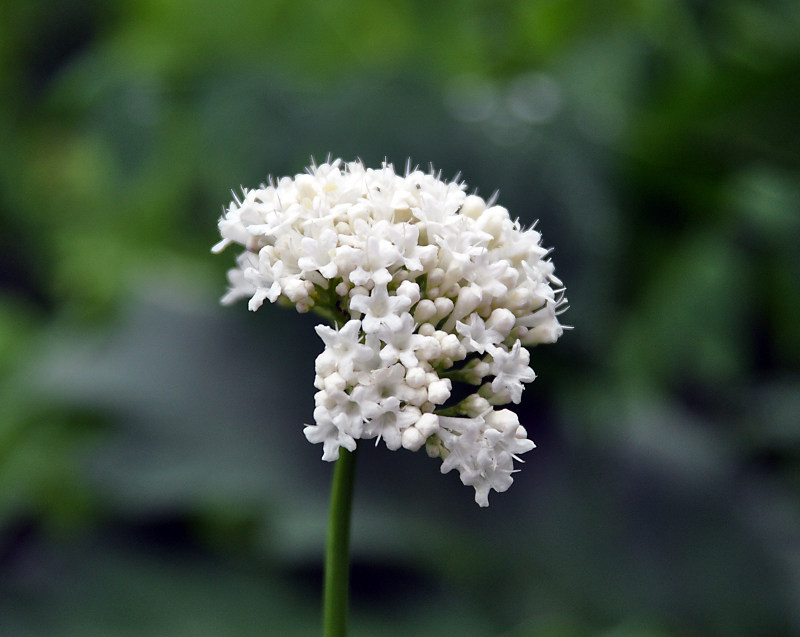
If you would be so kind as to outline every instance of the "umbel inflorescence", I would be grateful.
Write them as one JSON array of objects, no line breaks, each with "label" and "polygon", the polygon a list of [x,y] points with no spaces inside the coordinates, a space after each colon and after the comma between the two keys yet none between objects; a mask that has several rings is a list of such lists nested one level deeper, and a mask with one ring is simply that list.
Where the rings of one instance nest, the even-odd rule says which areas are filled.
[{"label": "umbel inflorescence", "polygon": [[[222,303],[249,297],[249,308],[255,312],[266,300],[294,305],[300,313],[314,310],[331,322],[315,328],[325,347],[316,360],[314,423],[303,430],[310,443],[323,443],[323,460],[338,460],[340,446],[354,451],[357,439],[381,439],[389,449],[426,450],[429,456],[442,458],[441,472],[457,469],[463,483],[474,487],[476,503],[487,507],[489,490],[504,491],[512,484],[513,460],[534,447],[515,413],[499,406],[520,402],[524,384],[535,379],[526,347],[557,341],[563,330],[556,316],[566,307],[562,287],[536,229],[523,229],[504,207],[465,192],[467,185],[408,167],[404,176],[396,174],[391,163],[371,170],[359,162],[345,163],[337,160],[308,168],[306,173],[248,190],[233,200],[218,224],[223,239],[212,250],[218,252],[235,243],[245,248],[229,273],[230,287]],[[451,400],[456,382],[468,389],[456,392],[463,399]]]}]

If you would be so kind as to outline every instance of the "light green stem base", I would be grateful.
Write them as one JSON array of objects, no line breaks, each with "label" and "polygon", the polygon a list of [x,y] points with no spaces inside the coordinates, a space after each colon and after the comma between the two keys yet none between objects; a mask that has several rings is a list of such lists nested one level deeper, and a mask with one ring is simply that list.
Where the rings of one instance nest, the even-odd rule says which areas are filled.
[{"label": "light green stem base", "polygon": [[352,453],[340,447],[340,457],[335,463],[331,496],[325,566],[323,614],[323,637],[347,637],[347,623],[349,588],[349,545],[351,510],[357,449]]}]

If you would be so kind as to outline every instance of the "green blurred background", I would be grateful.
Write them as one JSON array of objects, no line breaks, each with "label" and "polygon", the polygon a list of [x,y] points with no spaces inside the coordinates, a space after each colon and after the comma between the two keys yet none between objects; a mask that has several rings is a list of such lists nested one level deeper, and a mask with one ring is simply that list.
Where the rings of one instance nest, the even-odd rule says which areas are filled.
[{"label": "green blurred background", "polygon": [[346,1],[156,0],[37,2],[3,0],[0,17],[0,634],[68,637],[314,635],[319,629],[321,568],[330,468],[301,434],[313,407],[314,318],[275,308],[218,307],[234,253],[211,256],[217,220],[233,189],[303,170],[311,156],[429,164],[498,199],[527,224],[537,219],[573,306],[564,319],[575,327],[558,345],[534,349],[531,362],[539,377],[524,394],[520,417],[538,446],[511,488],[481,511],[455,474],[440,476],[438,460],[367,446],[360,455],[354,517],[352,635],[553,637],[557,636],[800,635],[800,4],[792,0],[708,0]]}]

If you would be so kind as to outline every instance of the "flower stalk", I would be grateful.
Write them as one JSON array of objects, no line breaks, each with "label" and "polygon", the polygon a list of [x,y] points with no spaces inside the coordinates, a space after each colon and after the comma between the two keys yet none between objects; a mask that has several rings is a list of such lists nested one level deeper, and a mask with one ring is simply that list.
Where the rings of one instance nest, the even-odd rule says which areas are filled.
[{"label": "flower stalk", "polygon": [[323,613],[323,637],[345,637],[347,633],[348,599],[349,595],[349,549],[351,510],[357,451],[340,450],[339,458],[335,463],[331,494],[325,565]]}]

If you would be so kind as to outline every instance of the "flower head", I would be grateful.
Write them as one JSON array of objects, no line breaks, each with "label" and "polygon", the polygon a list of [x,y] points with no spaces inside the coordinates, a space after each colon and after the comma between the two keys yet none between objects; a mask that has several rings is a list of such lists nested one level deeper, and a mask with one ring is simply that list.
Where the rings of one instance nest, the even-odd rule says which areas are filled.
[{"label": "flower head", "polygon": [[[382,440],[388,448],[418,450],[424,446],[430,456],[443,458],[442,472],[457,469],[464,484],[474,487],[477,504],[487,507],[489,490],[504,491],[512,484],[513,461],[534,447],[514,413],[496,406],[520,402],[525,383],[535,379],[527,346],[558,340],[563,330],[557,318],[566,301],[538,231],[521,227],[504,208],[465,193],[464,183],[443,181],[439,175],[409,169],[400,176],[388,162],[375,171],[358,162],[346,163],[337,160],[311,167],[305,173],[248,191],[232,201],[218,225],[223,239],[213,248],[216,253],[235,243],[245,248],[229,275],[230,287],[222,303],[248,298],[251,311],[259,308],[265,300],[290,303],[303,313],[313,309],[335,326],[320,325],[315,328],[325,347],[316,362],[314,423],[303,430],[310,443],[323,443],[323,460],[337,460],[340,446],[353,450],[358,439]],[[461,402],[451,401],[453,382],[477,387]]]}]

